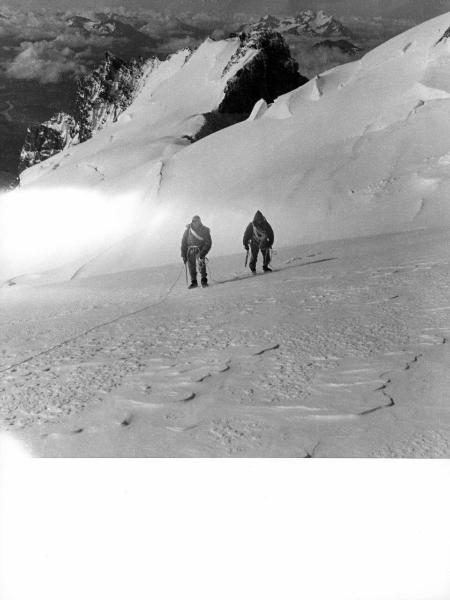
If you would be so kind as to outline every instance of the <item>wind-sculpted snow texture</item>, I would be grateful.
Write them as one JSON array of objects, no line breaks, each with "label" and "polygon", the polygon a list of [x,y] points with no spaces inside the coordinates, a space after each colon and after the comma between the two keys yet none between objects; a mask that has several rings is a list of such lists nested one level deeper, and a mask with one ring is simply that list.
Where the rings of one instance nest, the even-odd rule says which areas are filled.
[{"label": "wind-sculpted snow texture", "polygon": [[70,283],[32,286],[21,282],[1,288],[1,425],[26,442],[33,454],[48,456],[285,456],[316,458],[329,456],[395,457],[450,457],[450,416],[448,402],[450,343],[450,258],[448,250],[448,229],[425,232],[414,232],[286,249],[275,256],[273,274],[252,276],[243,267],[241,255],[210,260],[210,289],[186,290],[182,265],[97,277],[73,279]]}]

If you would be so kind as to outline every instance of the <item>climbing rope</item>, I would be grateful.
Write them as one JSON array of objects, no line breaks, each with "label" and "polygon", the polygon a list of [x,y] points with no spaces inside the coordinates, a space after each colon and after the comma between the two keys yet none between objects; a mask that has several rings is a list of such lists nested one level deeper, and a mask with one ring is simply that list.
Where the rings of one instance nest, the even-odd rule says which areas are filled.
[{"label": "climbing rope", "polygon": [[103,322],[83,331],[76,335],[66,339],[51,347],[37,353],[7,367],[0,369],[0,374],[11,370],[29,362],[41,356],[48,354],[53,351],[88,334],[105,326],[113,324],[126,318],[134,316],[159,305],[166,300],[180,279],[183,270],[182,266],[175,280],[161,297],[157,301],[134,311],[119,316],[111,320]]}]

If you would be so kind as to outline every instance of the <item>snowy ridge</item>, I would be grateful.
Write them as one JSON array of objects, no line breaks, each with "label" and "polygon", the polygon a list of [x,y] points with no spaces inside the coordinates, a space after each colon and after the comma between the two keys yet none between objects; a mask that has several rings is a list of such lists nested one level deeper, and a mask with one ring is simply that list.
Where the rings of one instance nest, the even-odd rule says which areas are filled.
[{"label": "snowy ridge", "polygon": [[126,62],[107,53],[105,59],[94,71],[78,80],[74,105],[74,116],[59,112],[48,121],[28,128],[20,158],[19,171],[41,162],[73,145],[84,142],[105,126],[116,121],[118,117],[132,102],[141,89],[144,71],[155,67],[157,60],[149,60],[146,64],[141,60],[133,60]]},{"label": "snowy ridge", "polygon": [[[249,119],[193,143],[189,142],[205,121],[202,115],[216,108],[223,98],[226,81],[221,75],[240,46],[240,40],[207,41],[186,61],[187,53],[178,53],[149,73],[141,93],[116,122],[96,134],[95,138],[24,172],[21,191],[14,198],[16,208],[21,198],[40,193],[77,197],[92,194],[89,206],[100,206],[99,223],[115,223],[110,229],[104,225],[91,246],[71,244],[64,258],[81,264],[87,255],[94,256],[107,238],[109,251],[91,265],[85,274],[134,268],[179,260],[179,237],[192,214],[200,214],[213,233],[213,254],[228,254],[241,248],[240,232],[257,208],[265,213],[275,228],[277,245],[341,238],[450,224],[450,210],[447,200],[450,188],[449,136],[450,48],[448,38],[442,36],[450,25],[450,13],[427,22],[387,42],[359,60],[326,72],[316,79],[278,98],[266,111],[261,103]],[[57,258],[39,263],[55,269],[62,262],[61,252]],[[23,260],[22,270],[34,268],[36,256]],[[122,219],[101,218],[105,206]],[[9,277],[19,274],[10,267]]]},{"label": "snowy ridge", "polygon": [[[250,204],[273,216],[285,243],[329,238],[350,237],[390,230],[431,226],[450,222],[450,213],[446,200],[450,185],[450,173],[446,166],[449,104],[446,97],[448,86],[449,46],[445,40],[435,46],[450,22],[450,15],[444,15],[402,34],[368,54],[361,60],[328,71],[298,89],[279,98],[258,118],[223,131],[178,155],[167,166],[162,195],[189,203],[195,198],[206,207],[207,197],[216,197],[216,207],[226,206],[242,214]],[[223,222],[226,211],[206,211],[210,222]],[[217,153],[218,148],[232,148],[232,152]],[[195,165],[197,178],[188,178]],[[219,163],[227,163],[226,170],[219,170]],[[243,166],[239,160],[242,156],[247,157]]]}]

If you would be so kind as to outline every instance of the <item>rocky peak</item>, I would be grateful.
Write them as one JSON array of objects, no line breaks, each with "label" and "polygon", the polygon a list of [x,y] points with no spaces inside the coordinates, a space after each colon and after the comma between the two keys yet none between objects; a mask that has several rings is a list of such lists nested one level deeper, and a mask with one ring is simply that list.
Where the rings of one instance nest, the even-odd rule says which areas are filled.
[{"label": "rocky peak", "polygon": [[91,73],[79,79],[76,92],[75,105],[75,117],[80,126],[79,137],[80,142],[90,138],[96,130],[103,128],[107,123],[116,121],[118,117],[132,102],[139,88],[143,72],[144,59],[124,61],[107,52],[104,61]]},{"label": "rocky peak", "polygon": [[258,51],[228,80],[225,90],[224,97],[218,109],[222,113],[250,113],[256,102],[262,98],[268,103],[273,102],[276,97],[294,89],[308,81],[298,71],[298,64],[291,56],[289,47],[280,33],[256,24],[239,33],[240,45],[224,70],[223,77],[227,75],[232,68],[253,51]]},{"label": "rocky peak", "polygon": [[78,125],[74,118],[66,113],[60,112],[47,121],[41,124],[29,127],[27,130],[25,141],[20,154],[19,171],[38,163],[63,150],[71,144],[77,137],[79,129]]},{"label": "rocky peak", "polygon": [[440,38],[436,43],[435,45],[436,45],[445,40],[449,38],[450,38],[450,27],[448,28],[447,28],[443,35]]},{"label": "rocky peak", "polygon": [[[115,120],[132,102],[141,88],[145,64],[146,71],[160,63],[156,58],[146,62],[139,60],[124,61],[106,52],[104,60],[95,70],[79,79],[77,85],[73,116],[60,113],[48,121],[29,130],[21,155],[20,170],[47,159],[72,144],[82,143],[92,137],[96,132]],[[257,101],[262,99],[269,105],[277,97],[294,89],[307,81],[298,71],[298,64],[292,57],[288,46],[281,34],[269,28],[255,25],[237,34],[240,44],[222,72],[223,96],[219,105],[210,113],[205,114],[205,126],[198,135],[188,138],[193,141],[248,117]],[[186,53],[187,61],[192,53]]]},{"label": "rocky peak", "polygon": [[255,26],[266,27],[276,30],[280,25],[280,19],[272,15],[269,15],[269,14],[262,17],[261,18],[255,25]]},{"label": "rocky peak", "polygon": [[69,27],[77,29],[81,34],[86,35],[93,33],[99,36],[118,38],[142,45],[152,45],[153,41],[151,38],[132,25],[128,23],[123,19],[119,19],[117,15],[109,15],[97,13],[94,20],[86,17],[78,16],[69,17],[66,21]]},{"label": "rocky peak", "polygon": [[133,101],[139,89],[145,64],[143,59],[124,61],[107,52],[103,61],[94,71],[78,80],[73,116],[63,113],[59,113],[40,125],[30,127],[27,131],[25,142],[20,155],[19,171],[38,163],[61,151],[68,146],[87,140],[98,130],[102,129],[106,124],[116,121],[118,117]]}]

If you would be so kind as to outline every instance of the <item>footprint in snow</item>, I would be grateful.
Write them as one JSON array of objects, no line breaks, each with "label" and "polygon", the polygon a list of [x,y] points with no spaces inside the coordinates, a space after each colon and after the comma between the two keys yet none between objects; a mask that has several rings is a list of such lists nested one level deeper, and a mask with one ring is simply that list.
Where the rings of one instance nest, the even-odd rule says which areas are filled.
[{"label": "footprint in snow", "polygon": [[199,383],[203,382],[204,381],[208,378],[211,377],[211,373],[207,372],[209,373],[204,374],[193,380],[194,382]]},{"label": "footprint in snow", "polygon": [[194,425],[184,426],[185,427],[179,426],[166,426],[166,429],[173,432],[180,433],[188,431],[193,429],[199,426],[198,424],[192,424]]},{"label": "footprint in snow", "polygon": [[133,417],[132,415],[128,415],[127,417],[123,419],[120,423],[120,425],[124,427],[128,427],[131,423],[133,419]]},{"label": "footprint in snow", "polygon": [[281,346],[277,343],[272,346],[264,348],[254,353],[253,356],[259,356],[269,351],[277,349]]}]

